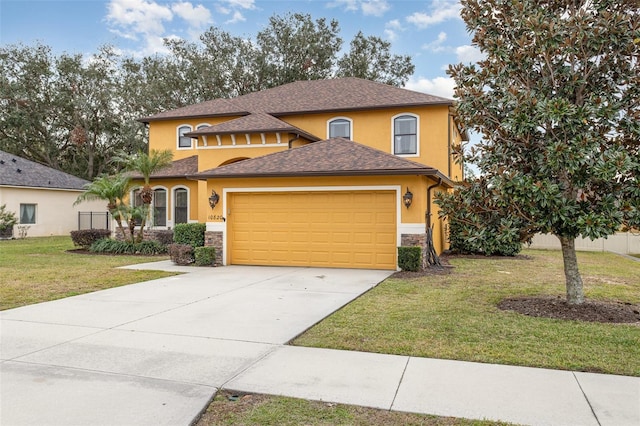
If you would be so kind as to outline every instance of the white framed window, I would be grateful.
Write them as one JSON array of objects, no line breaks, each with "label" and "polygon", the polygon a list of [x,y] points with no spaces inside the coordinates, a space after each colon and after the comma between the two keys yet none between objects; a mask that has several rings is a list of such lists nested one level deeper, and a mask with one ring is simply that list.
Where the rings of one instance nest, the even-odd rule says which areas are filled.
[{"label": "white framed window", "polygon": [[160,227],[167,227],[167,190],[163,188],[156,188],[153,192],[152,210],[152,214],[151,214],[153,226]]},{"label": "white framed window", "polygon": [[[167,210],[168,206],[167,201],[167,189],[163,187],[158,187],[153,189],[153,195],[151,203],[149,207],[147,222],[150,225],[156,227],[167,227]],[[136,208],[143,206],[141,195],[141,188],[136,188],[131,193],[131,199],[133,202],[133,207]],[[134,218],[136,226],[141,226],[141,217],[136,217]]]},{"label": "white framed window", "polygon": [[180,125],[177,129],[177,149],[188,149],[192,148],[192,139],[189,137],[183,135],[192,131],[192,127],[189,125]]},{"label": "white framed window", "polygon": [[405,113],[392,117],[392,147],[394,155],[419,156],[418,146],[419,124],[419,116],[412,114]]},{"label": "white framed window", "polygon": [[212,126],[208,123],[201,123],[196,126],[196,130],[200,130],[204,128]]},{"label": "white framed window", "polygon": [[337,117],[330,119],[327,123],[327,132],[328,138],[341,137],[353,140],[352,133],[352,120],[346,117]]},{"label": "white framed window", "polygon": [[20,204],[20,224],[36,224],[36,218],[37,204]]},{"label": "white framed window", "polygon": [[188,188],[182,187],[176,187],[173,191],[173,221],[174,225],[181,223],[188,223],[189,217],[189,192]]}]

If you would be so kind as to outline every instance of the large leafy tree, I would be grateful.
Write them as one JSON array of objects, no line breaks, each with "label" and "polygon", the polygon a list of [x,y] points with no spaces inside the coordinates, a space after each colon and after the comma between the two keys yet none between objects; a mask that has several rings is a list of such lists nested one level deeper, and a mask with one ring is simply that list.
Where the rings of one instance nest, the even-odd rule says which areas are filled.
[{"label": "large leafy tree", "polygon": [[393,54],[390,49],[391,43],[375,36],[366,37],[362,32],[358,32],[351,42],[349,52],[345,53],[337,62],[337,77],[356,77],[376,81],[395,86],[403,86],[414,71],[415,67],[410,56]]},{"label": "large leafy tree", "polygon": [[558,236],[562,249],[568,304],[581,304],[585,298],[575,250],[575,240],[578,236],[593,238],[605,237],[627,226],[640,226],[640,7],[637,1],[603,0],[462,0],[462,17],[473,36],[473,43],[485,55],[485,59],[473,64],[451,66],[449,71],[456,83],[457,113],[466,125],[482,134],[483,140],[469,156],[498,192],[518,209],[511,209],[526,220],[531,228]]},{"label": "large leafy tree", "polygon": [[329,78],[332,74],[332,67],[336,61],[337,55],[342,45],[342,40],[339,36],[339,23],[335,20],[328,21],[322,17],[314,21],[310,15],[296,13],[283,16],[274,15],[270,18],[267,27],[257,34],[257,45],[260,53],[257,66],[257,71],[262,74],[261,79],[267,87],[272,87],[298,80],[311,80]]},{"label": "large leafy tree", "polygon": [[30,47],[20,45],[0,47],[0,147],[10,152],[87,179],[91,179],[100,174],[113,171],[108,161],[116,151],[125,150],[134,152],[145,145],[140,123],[133,124],[137,115],[124,106],[118,56],[107,46],[90,58],[77,54],[53,55],[50,48],[40,44]]}]

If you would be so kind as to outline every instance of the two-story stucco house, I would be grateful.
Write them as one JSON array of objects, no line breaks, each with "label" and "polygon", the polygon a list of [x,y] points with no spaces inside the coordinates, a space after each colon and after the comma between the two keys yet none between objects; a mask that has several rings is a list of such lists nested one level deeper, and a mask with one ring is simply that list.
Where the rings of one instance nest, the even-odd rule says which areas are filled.
[{"label": "two-story stucco house", "polygon": [[207,243],[216,246],[222,264],[244,264],[397,269],[397,246],[424,244],[426,226],[433,225],[433,239],[437,252],[446,248],[445,226],[438,216],[433,193],[452,188],[453,182],[462,178],[462,169],[452,156],[452,147],[461,143],[464,133],[450,111],[452,100],[355,78],[296,82],[231,99],[218,99],[157,114],[140,120],[148,124],[150,149],[173,151],[175,160],[172,166],[153,176],[154,198],[154,226],[169,227],[182,222],[207,222]]}]

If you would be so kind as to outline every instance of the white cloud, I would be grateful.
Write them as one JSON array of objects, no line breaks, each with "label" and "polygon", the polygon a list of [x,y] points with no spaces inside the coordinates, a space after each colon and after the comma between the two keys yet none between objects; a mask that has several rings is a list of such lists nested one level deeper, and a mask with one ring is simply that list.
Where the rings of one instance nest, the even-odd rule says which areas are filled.
[{"label": "white cloud", "polygon": [[434,0],[432,3],[430,13],[416,12],[406,18],[407,22],[413,24],[419,28],[426,28],[432,25],[438,24],[451,19],[460,19],[460,14],[461,6],[458,1],[446,0]]},{"label": "white cloud", "polygon": [[223,2],[227,4],[232,8],[238,8],[248,10],[252,10],[256,8],[255,5],[255,0],[223,0]]},{"label": "white cloud", "polygon": [[412,90],[452,99],[454,93],[455,83],[453,79],[446,77],[437,77],[433,79],[421,78],[422,77],[417,78],[411,77],[405,86],[406,89]]},{"label": "white cloud", "polygon": [[189,26],[200,28],[212,22],[211,12],[201,4],[194,7],[190,2],[179,2],[179,3],[175,3],[171,6],[171,10],[177,15],[189,23]]},{"label": "white cloud", "polygon": [[386,0],[370,0],[368,1],[363,1],[361,4],[362,11],[365,16],[375,16],[379,17],[384,15],[390,8],[390,7]]},{"label": "white cloud", "polygon": [[145,44],[130,53],[136,56],[168,52],[163,43],[163,38],[179,38],[174,34],[168,34],[164,25],[176,18],[186,21],[186,26],[179,21],[178,25],[193,38],[197,38],[205,26],[213,22],[211,12],[201,4],[197,5],[184,1],[176,1],[172,3],[161,4],[152,0],[110,0],[107,6],[107,14],[106,19],[110,31],[121,37],[132,40],[140,40]]},{"label": "white cloud", "polygon": [[215,6],[216,10],[220,13],[224,15],[231,15],[230,19],[224,22],[226,24],[232,24],[247,21],[241,10],[252,10],[256,9],[255,0],[223,0]]},{"label": "white cloud", "polygon": [[327,7],[333,8],[334,7],[341,7],[348,11],[357,11],[358,9],[358,4],[359,0],[335,0],[327,4]]},{"label": "white cloud", "polygon": [[164,33],[164,21],[170,21],[173,16],[170,8],[155,3],[144,0],[113,0],[107,5],[108,13],[106,19],[109,24],[115,27],[116,31],[121,34],[127,34],[129,38],[135,38],[135,34],[157,35]]},{"label": "white cloud", "polygon": [[386,23],[384,33],[388,40],[393,41],[397,39],[398,35],[398,31],[402,31],[404,29],[403,28],[399,20],[395,19]]},{"label": "white cloud", "polygon": [[468,45],[463,45],[458,47],[457,46],[455,53],[456,53],[458,62],[469,63],[469,62],[474,63],[479,61],[485,59],[484,54],[476,47]]},{"label": "white cloud", "polygon": [[398,19],[393,19],[395,20],[388,21],[385,26],[388,28],[397,30],[401,30],[403,28],[402,25]]},{"label": "white cloud", "polygon": [[236,10],[233,14],[232,18],[226,21],[225,23],[230,24],[247,21],[246,20],[246,19],[241,12],[237,11]]},{"label": "white cloud", "polygon": [[327,7],[334,8],[341,8],[347,11],[362,11],[363,15],[368,16],[375,16],[379,17],[384,15],[390,8],[390,6],[387,0],[335,0],[327,4]]},{"label": "white cloud", "polygon": [[440,32],[438,35],[437,39],[431,42],[427,43],[422,46],[423,49],[428,50],[434,52],[440,52],[446,49],[443,45],[447,38],[447,34],[444,32]]},{"label": "white cloud", "polygon": [[390,29],[385,29],[384,32],[385,37],[390,41],[394,41],[397,40],[398,36],[396,32]]}]

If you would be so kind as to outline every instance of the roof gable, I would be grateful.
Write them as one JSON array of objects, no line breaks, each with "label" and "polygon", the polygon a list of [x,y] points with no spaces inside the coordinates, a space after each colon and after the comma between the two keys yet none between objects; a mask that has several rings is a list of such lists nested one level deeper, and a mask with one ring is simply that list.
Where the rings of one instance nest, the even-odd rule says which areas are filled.
[{"label": "roof gable", "polygon": [[[170,165],[162,169],[151,175],[151,178],[183,178],[188,175],[193,174],[198,172],[198,155],[194,155],[183,159],[173,161]],[[139,172],[129,172],[128,176],[134,179],[139,179],[143,177]]]},{"label": "roof gable", "polygon": [[88,181],[69,174],[0,150],[0,186],[34,187],[39,188],[62,189],[83,190]]},{"label": "roof gable", "polygon": [[218,99],[163,112],[140,120],[146,122],[158,120],[210,116],[246,115],[250,113],[264,113],[276,116],[299,113],[310,113],[330,111],[343,111],[410,106],[439,105],[451,105],[453,100],[354,77],[334,79],[299,81],[229,99]]},{"label": "roof gable", "polygon": [[367,146],[342,138],[333,138],[295,148],[241,161],[201,172],[190,177],[199,179],[214,178],[309,176],[385,175],[425,175],[441,177],[447,185],[450,181],[436,169],[422,164],[401,158]]}]

